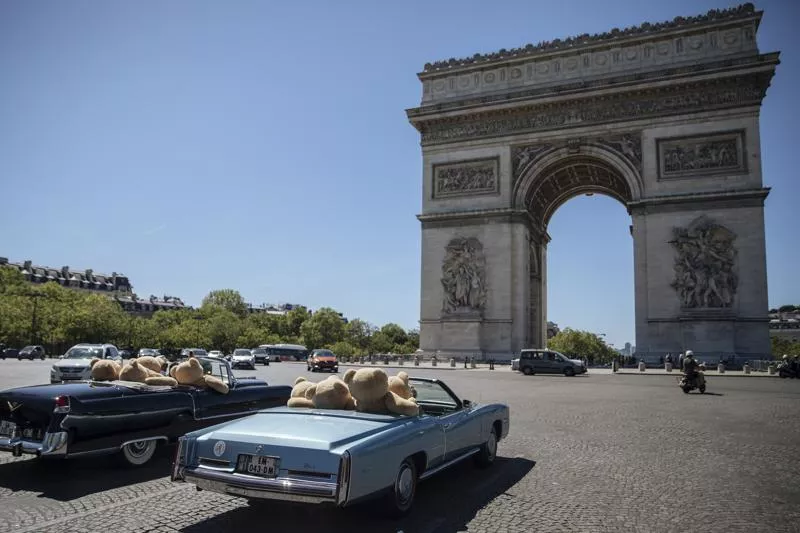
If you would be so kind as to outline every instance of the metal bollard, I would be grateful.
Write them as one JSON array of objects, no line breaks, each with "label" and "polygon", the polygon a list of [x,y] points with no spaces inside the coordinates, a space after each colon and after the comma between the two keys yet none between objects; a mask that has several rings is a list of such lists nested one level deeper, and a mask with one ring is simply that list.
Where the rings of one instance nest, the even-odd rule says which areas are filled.
[{"label": "metal bollard", "polygon": [[404,359],[402,356],[399,360],[399,365],[402,366],[404,365]]},{"label": "metal bollard", "polygon": [[474,369],[476,368],[476,364],[474,356],[470,361],[470,367]]},{"label": "metal bollard", "polygon": [[717,369],[717,370],[719,374],[723,374],[725,371],[725,366],[723,363],[719,363]]},{"label": "metal bollard", "polygon": [[437,360],[436,358],[432,358],[432,366],[437,366]]},{"label": "metal bollard", "polygon": [[744,374],[749,375],[751,372],[751,368],[749,364],[745,364],[743,368],[744,372]]},{"label": "metal bollard", "polygon": [[645,372],[646,368],[646,366],[644,362],[639,362],[639,363],[638,367],[640,372]]},{"label": "metal bollard", "polygon": [[419,357],[415,357],[414,361],[414,365],[419,367],[420,361]]},{"label": "metal bollard", "polygon": [[385,358],[384,359],[384,363],[385,365],[389,365],[389,358],[387,357]]},{"label": "metal bollard", "polygon": [[489,367],[490,370],[494,370],[494,360],[490,360]]},{"label": "metal bollard", "polygon": [[456,362],[454,358],[451,358],[450,361],[450,365],[451,367],[455,367],[456,366]]},{"label": "metal bollard", "polygon": [[669,373],[671,373],[673,369],[673,367],[672,363],[668,362],[666,363],[665,364],[665,371]]},{"label": "metal bollard", "polygon": [[612,363],[612,372],[617,372],[619,368],[619,365],[617,360],[613,360]]},{"label": "metal bollard", "polygon": [[769,375],[775,375],[776,373],[776,369],[775,365],[769,365],[768,367],[768,371]]}]

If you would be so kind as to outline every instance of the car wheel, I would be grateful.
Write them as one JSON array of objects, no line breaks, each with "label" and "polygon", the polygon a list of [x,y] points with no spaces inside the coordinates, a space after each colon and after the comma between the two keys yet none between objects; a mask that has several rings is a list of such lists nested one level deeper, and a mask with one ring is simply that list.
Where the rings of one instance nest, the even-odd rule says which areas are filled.
[{"label": "car wheel", "polygon": [[481,467],[488,467],[492,465],[496,457],[498,437],[494,426],[491,430],[486,442],[482,445],[480,450],[476,456],[476,463]]},{"label": "car wheel", "polygon": [[526,375],[532,375],[533,373],[531,367],[525,366],[527,367],[523,367],[522,372]]},{"label": "car wheel", "polygon": [[564,369],[564,375],[568,377],[571,377],[575,375],[575,372],[573,368],[569,368],[569,367]]},{"label": "car wheel", "polygon": [[393,517],[399,517],[405,515],[412,507],[416,491],[417,477],[416,466],[411,458],[404,459],[399,468],[394,482],[388,496],[388,514]]},{"label": "car wheel", "polygon": [[143,465],[151,459],[155,453],[157,442],[156,440],[148,440],[144,441],[139,441],[127,444],[122,447],[121,456],[126,465],[135,467]]}]

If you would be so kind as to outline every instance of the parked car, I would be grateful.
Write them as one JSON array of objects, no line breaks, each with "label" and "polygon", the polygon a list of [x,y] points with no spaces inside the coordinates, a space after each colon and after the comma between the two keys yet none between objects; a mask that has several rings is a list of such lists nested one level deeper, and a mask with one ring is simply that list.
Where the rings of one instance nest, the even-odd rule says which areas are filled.
[{"label": "parked car", "polygon": [[162,356],[160,350],[156,349],[144,348],[140,348],[134,357],[152,356],[153,357]]},{"label": "parked car", "polygon": [[583,362],[577,359],[570,359],[558,352],[552,350],[540,349],[521,350],[520,358],[512,360],[512,370],[518,370],[527,375],[532,375],[538,373],[553,373],[562,374],[569,376],[586,373],[587,369]]},{"label": "parked car", "polygon": [[411,378],[422,414],[413,417],[373,414],[350,411],[279,407],[265,410],[246,418],[189,433],[180,439],[171,473],[172,481],[194,483],[197,488],[252,499],[289,500],[308,503],[331,503],[344,507],[363,500],[384,495],[391,514],[402,514],[410,510],[414,500],[417,483],[448,467],[468,458],[473,458],[483,465],[491,465],[495,458],[498,442],[507,436],[509,429],[509,408],[502,404],[477,405],[461,399],[440,380]]},{"label": "parked car", "polygon": [[31,346],[26,346],[18,352],[17,356],[18,360],[26,359],[31,360],[37,359],[44,360],[46,357],[46,355],[44,347],[40,345],[29,345]]},{"label": "parked car", "polygon": [[226,357],[222,351],[218,350],[213,350],[207,353],[208,357],[224,358]]},{"label": "parked car", "polygon": [[119,350],[119,354],[122,359],[129,359],[133,357],[134,357],[133,351],[132,350],[122,349],[123,350]]},{"label": "parked car", "polygon": [[268,353],[266,349],[262,348],[256,348],[252,350],[253,357],[256,363],[260,362],[264,365],[268,366],[270,362],[270,358]]},{"label": "parked car", "polygon": [[121,363],[122,359],[116,347],[111,344],[78,344],[69,349],[52,367],[50,373],[50,379],[51,383],[58,383],[70,381],[79,381],[91,379],[91,370],[90,363],[93,358],[114,360]]},{"label": "parked car", "polygon": [[195,357],[206,357],[210,355],[206,350],[199,348],[186,348],[181,350],[180,359],[185,359],[189,357],[189,352],[192,352]]},{"label": "parked car", "polygon": [[19,349],[13,348],[4,348],[0,354],[0,359],[6,360],[4,359],[8,358],[14,358],[18,357]]},{"label": "parked car", "polygon": [[307,360],[307,370],[312,372],[327,371],[338,372],[338,361],[335,354],[332,351],[324,349],[318,349],[313,351]]},{"label": "parked car", "polygon": [[255,371],[255,358],[249,349],[235,349],[232,355],[231,362],[232,368],[238,368],[242,367],[251,369]]},{"label": "parked car", "polygon": [[185,433],[251,414],[261,409],[286,404],[291,392],[290,386],[270,386],[262,380],[235,378],[227,362],[212,358],[199,358],[207,372],[223,380],[231,388],[227,394],[186,386],[150,386],[139,383],[115,381],[32,386],[0,391],[0,450],[18,456],[29,454],[45,457],[69,458],[94,454],[117,454],[129,466],[141,466],[151,459],[159,443],[173,442]]}]

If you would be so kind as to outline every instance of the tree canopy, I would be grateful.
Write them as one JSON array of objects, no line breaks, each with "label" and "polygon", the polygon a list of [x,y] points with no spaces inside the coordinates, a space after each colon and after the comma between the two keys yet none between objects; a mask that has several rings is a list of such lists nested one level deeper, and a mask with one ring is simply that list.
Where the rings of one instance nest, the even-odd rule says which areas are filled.
[{"label": "tree canopy", "polygon": [[416,330],[407,331],[396,324],[388,324],[379,328],[359,318],[346,322],[335,309],[322,308],[312,314],[306,308],[299,306],[282,315],[249,311],[244,299],[238,291],[231,289],[213,290],[205,297],[199,309],[160,310],[149,317],[135,316],[126,313],[116,301],[104,295],[74,291],[53,282],[35,286],[27,283],[17,270],[4,267],[0,269],[0,342],[18,348],[26,344],[44,344],[50,354],[61,353],[78,342],[110,342],[121,348],[157,348],[168,351],[191,347],[222,350],[227,353],[238,347],[252,348],[262,344],[292,343],[305,345],[308,349],[327,348],[341,355],[362,355],[392,352],[402,354],[412,353],[418,348],[419,334]]},{"label": "tree canopy", "polygon": [[619,355],[613,348],[606,344],[601,337],[591,332],[565,328],[553,337],[547,343],[548,347],[567,356],[577,358],[587,358],[590,364],[596,364],[609,362]]}]

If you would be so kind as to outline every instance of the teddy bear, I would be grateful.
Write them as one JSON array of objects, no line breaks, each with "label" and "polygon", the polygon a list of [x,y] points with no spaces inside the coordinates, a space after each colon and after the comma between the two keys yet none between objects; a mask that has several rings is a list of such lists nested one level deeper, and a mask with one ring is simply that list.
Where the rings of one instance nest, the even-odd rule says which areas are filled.
[{"label": "teddy bear", "polygon": [[[355,409],[355,403],[353,398],[350,393],[348,385],[337,376],[331,376],[317,384],[311,383],[309,387],[305,387],[303,397],[291,397],[288,404],[291,407],[311,407],[319,409],[330,409],[351,410]],[[299,384],[309,383],[303,379]]]},{"label": "teddy bear", "polygon": [[362,368],[357,370],[351,369],[346,372],[344,380],[349,387],[351,394],[355,400],[356,411],[383,414],[399,414],[413,417],[419,413],[419,407],[415,402],[404,398],[389,390],[389,378],[385,371],[377,368]]},{"label": "teddy bear", "polygon": [[396,376],[389,377],[388,389],[402,398],[416,403],[415,396],[416,398],[416,390],[413,386],[409,385],[409,377],[407,373],[401,370]]},{"label": "teddy bear", "polygon": [[150,385],[177,386],[178,382],[171,377],[165,376],[148,368],[140,363],[138,359],[132,359],[124,365],[119,374],[119,380],[143,383]]},{"label": "teddy bear", "polygon": [[229,386],[220,379],[209,374],[205,374],[203,367],[197,358],[191,357],[186,360],[178,364],[171,367],[169,371],[170,376],[179,384],[184,385],[189,385],[202,388],[209,388],[223,394],[229,393]]},{"label": "teddy bear", "polygon": [[90,362],[91,374],[92,381],[113,381],[118,380],[122,367],[120,364],[115,361],[106,359],[93,358]]},{"label": "teddy bear", "polygon": [[317,384],[316,383],[309,381],[304,377],[300,376],[295,381],[287,405],[289,407],[309,407],[313,406],[310,402],[306,400],[305,395],[306,390]]},{"label": "teddy bear", "polygon": [[166,365],[167,361],[163,356],[159,356],[155,357],[151,356],[143,356],[136,358],[140,365],[145,367],[152,371],[160,374],[162,370]]}]

